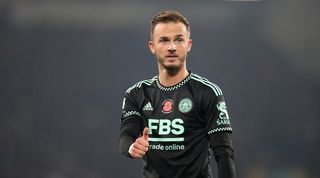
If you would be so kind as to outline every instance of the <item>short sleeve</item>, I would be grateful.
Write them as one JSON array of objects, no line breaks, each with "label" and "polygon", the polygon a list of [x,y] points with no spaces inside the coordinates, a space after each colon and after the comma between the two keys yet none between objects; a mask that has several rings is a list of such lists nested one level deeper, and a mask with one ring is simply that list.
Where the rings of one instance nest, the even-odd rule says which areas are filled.
[{"label": "short sleeve", "polygon": [[208,96],[204,96],[203,99],[202,103],[204,116],[204,120],[205,122],[208,135],[213,134],[219,132],[232,132],[232,129],[228,112],[226,105],[226,103],[222,94],[222,92],[218,95],[217,95],[213,92],[207,92],[206,95]]},{"label": "short sleeve", "polygon": [[121,122],[127,118],[132,117],[130,116],[138,117],[136,116],[141,117],[141,114],[139,110],[136,102],[134,98],[134,93],[126,93],[124,97],[122,107],[122,111]]}]

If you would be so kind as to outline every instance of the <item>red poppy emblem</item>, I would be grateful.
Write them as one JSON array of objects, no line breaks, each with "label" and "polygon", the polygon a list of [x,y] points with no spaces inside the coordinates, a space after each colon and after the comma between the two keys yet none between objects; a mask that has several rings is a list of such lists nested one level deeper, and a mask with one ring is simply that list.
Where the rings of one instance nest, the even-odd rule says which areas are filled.
[{"label": "red poppy emblem", "polygon": [[173,105],[173,101],[170,99],[168,99],[164,101],[162,105],[163,106],[162,110],[164,113],[168,113],[172,111]]}]

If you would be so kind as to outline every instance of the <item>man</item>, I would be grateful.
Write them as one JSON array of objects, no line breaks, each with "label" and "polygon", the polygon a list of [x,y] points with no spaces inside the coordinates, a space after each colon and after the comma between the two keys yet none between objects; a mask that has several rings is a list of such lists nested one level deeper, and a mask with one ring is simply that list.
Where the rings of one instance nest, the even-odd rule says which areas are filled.
[{"label": "man", "polygon": [[203,178],[212,177],[209,161],[210,161],[210,154],[209,149],[212,149],[217,162],[219,178],[235,178],[234,155],[231,139],[231,134],[232,130],[224,99],[220,88],[206,79],[192,72],[187,70],[186,63],[187,54],[191,50],[192,44],[190,37],[190,26],[188,20],[178,12],[174,11],[163,11],[154,16],[151,23],[151,39],[148,44],[150,50],[155,56],[157,60],[159,75],[147,80],[142,81],[135,84],[126,91],[125,97],[123,102],[119,146],[121,153],[132,158],[143,158],[144,162],[144,176],[148,178]]}]

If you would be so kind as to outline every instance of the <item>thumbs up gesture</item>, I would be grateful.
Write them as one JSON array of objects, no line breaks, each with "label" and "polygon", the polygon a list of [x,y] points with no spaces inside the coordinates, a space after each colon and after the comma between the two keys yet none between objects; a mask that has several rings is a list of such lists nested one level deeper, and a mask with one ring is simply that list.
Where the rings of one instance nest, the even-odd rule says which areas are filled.
[{"label": "thumbs up gesture", "polygon": [[134,143],[130,146],[129,150],[129,154],[134,158],[140,158],[144,156],[148,150],[149,145],[148,140],[148,129],[146,126],[143,131],[143,132],[142,136],[136,139]]}]

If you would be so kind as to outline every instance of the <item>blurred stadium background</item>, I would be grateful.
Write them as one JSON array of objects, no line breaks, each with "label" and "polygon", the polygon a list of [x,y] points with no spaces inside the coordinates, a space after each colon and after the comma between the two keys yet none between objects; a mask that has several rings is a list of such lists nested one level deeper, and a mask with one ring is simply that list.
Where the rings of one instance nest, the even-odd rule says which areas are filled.
[{"label": "blurred stadium background", "polygon": [[236,153],[236,169],[239,178],[319,178],[320,114],[320,5],[319,1],[287,0],[247,0],[157,1],[137,0],[133,1],[97,0],[1,0],[0,5],[0,178],[136,178],[141,177],[142,167],[142,160],[130,160],[120,155],[118,151],[119,122],[123,94],[127,88],[136,82],[157,75],[157,70],[155,60],[147,48],[149,37],[149,21],[156,12],[166,9],[178,10],[189,18],[192,30],[193,48],[188,58],[189,69],[214,81],[223,89],[234,129],[233,140]]}]

